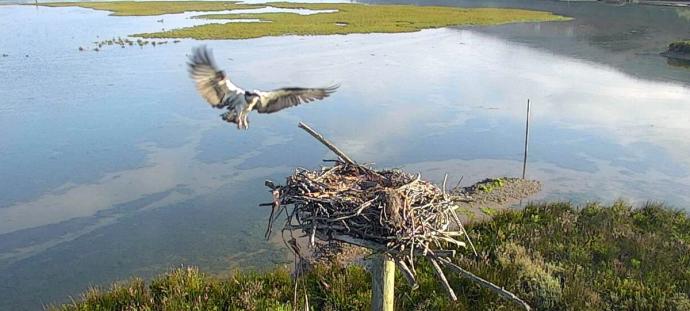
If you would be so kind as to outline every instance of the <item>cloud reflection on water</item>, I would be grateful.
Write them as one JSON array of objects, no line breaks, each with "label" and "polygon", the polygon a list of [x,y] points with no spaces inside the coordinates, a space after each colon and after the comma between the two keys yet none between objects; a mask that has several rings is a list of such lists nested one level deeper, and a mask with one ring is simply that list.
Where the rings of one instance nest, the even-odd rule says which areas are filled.
[{"label": "cloud reflection on water", "polygon": [[208,130],[210,126],[195,121],[195,133],[191,135],[191,142],[178,147],[163,148],[152,145],[144,145],[139,147],[146,151],[146,164],[141,168],[120,171],[108,174],[94,183],[63,185],[59,190],[48,193],[28,202],[23,202],[0,209],[0,235],[14,231],[58,223],[75,218],[91,216],[102,210],[137,200],[151,194],[174,190],[182,185],[187,189],[183,192],[178,191],[148,205],[144,209],[161,207],[170,205],[210,193],[229,183],[238,183],[248,179],[269,175],[285,168],[281,167],[246,169],[239,170],[235,167],[254,155],[253,153],[239,154],[234,159],[213,163],[206,163],[196,160],[198,144],[203,134]]},{"label": "cloud reflection on water", "polygon": [[[398,164],[435,159],[433,146],[443,144],[446,149],[456,149],[458,158],[486,158],[516,158],[520,151],[489,150],[502,143],[514,148],[521,139],[521,133],[498,138],[497,144],[467,146],[458,144],[470,136],[518,128],[524,119],[524,102],[529,97],[533,102],[533,125],[562,130],[567,129],[602,138],[604,143],[593,146],[586,141],[574,142],[584,158],[591,157],[607,165],[618,166],[627,161],[646,162],[651,155],[620,146],[643,144],[658,147],[660,153],[668,153],[676,163],[671,167],[687,176],[690,142],[686,134],[690,126],[690,89],[681,85],[636,79],[608,67],[562,57],[500,40],[468,30],[461,31],[443,29],[396,35],[362,35],[319,37],[308,40],[292,37],[279,38],[266,47],[266,40],[247,41],[249,52],[253,45],[262,48],[257,56],[249,58],[240,66],[259,70],[240,70],[236,77],[247,84],[283,85],[300,80],[297,84],[320,85],[325,81],[342,81],[341,90],[329,102],[306,106],[278,116],[256,116],[258,128],[269,129],[273,123],[299,119],[311,120],[360,161]],[[73,185],[57,194],[50,193],[33,200],[0,209],[0,234],[91,215],[95,212],[143,195],[163,191],[184,183],[198,196],[222,184],[219,176],[231,174],[233,167],[256,155],[262,160],[262,153],[272,153],[293,142],[277,141],[260,150],[242,155],[224,163],[200,163],[192,143],[171,150],[143,146],[149,159],[143,168],[112,173],[95,183]],[[244,45],[245,41],[215,42],[220,60],[231,54],[240,60],[254,53],[235,53],[233,46]],[[569,157],[547,156],[533,152],[532,157],[560,167],[573,167],[560,161]],[[538,151],[541,144],[558,146],[560,135],[545,137],[533,137],[532,144]],[[627,150],[630,154],[609,154],[603,159],[600,151],[587,148],[611,148],[615,150]],[[632,179],[597,165],[601,176]],[[260,75],[262,68],[279,67],[283,70],[273,72],[269,80]],[[298,55],[285,52],[290,49],[307,51]],[[586,191],[600,192],[601,187],[592,187]],[[620,186],[623,190],[633,187],[622,182]],[[469,126],[467,120],[482,120]],[[432,148],[417,151],[418,145]],[[465,149],[479,149],[469,155]],[[318,49],[323,46],[338,47],[330,49]]]},{"label": "cloud reflection on water", "polygon": [[[204,42],[216,51],[217,61],[241,87],[267,89],[290,85],[320,86],[341,82],[341,88],[328,100],[291,109],[274,115],[252,115],[250,131],[242,133],[224,123],[197,96],[184,68],[185,55],[200,41],[184,40],[179,44],[153,48],[116,49],[80,54],[75,48],[96,39],[157,30],[159,17],[106,17],[107,13],[82,9],[0,7],[0,49],[10,54],[0,68],[23,74],[1,76],[0,122],[4,125],[0,147],[0,172],[13,179],[1,180],[0,213],[0,264],[10,264],[2,281],[20,284],[27,293],[41,292],[50,297],[63,297],[54,285],[70,280],[74,289],[96,280],[106,280],[140,271],[159,272],[161,255],[173,263],[187,262],[192,254],[205,254],[211,246],[197,246],[199,236],[215,241],[222,235],[229,250],[242,249],[255,241],[235,242],[246,238],[254,215],[246,211],[268,195],[259,183],[268,176],[285,176],[295,167],[316,167],[321,159],[334,157],[294,126],[301,120],[313,125],[358,161],[417,171],[437,182],[446,171],[455,179],[464,174],[466,183],[488,176],[519,175],[526,98],[533,100],[533,132],[528,175],[544,181],[544,191],[538,198],[584,201],[594,199],[666,200],[680,207],[688,206],[690,151],[690,88],[681,84],[656,82],[631,76],[606,65],[561,56],[482,33],[483,28],[426,30],[418,33],[268,38]],[[69,271],[55,272],[54,263],[70,262],[92,277],[72,279]],[[180,15],[164,19],[166,28],[191,22]],[[122,256],[131,259],[124,268],[118,262]],[[128,241],[121,249],[110,247],[119,241]],[[227,267],[225,260],[208,266]],[[126,250],[142,255],[133,259]],[[228,209],[226,200],[238,200]],[[103,256],[112,261],[102,265]],[[29,58],[13,57],[31,53]]]}]

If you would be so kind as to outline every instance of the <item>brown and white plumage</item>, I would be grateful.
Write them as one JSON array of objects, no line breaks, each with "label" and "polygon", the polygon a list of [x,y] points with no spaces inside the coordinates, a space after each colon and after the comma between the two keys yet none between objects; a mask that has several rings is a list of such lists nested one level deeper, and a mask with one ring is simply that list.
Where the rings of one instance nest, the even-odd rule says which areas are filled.
[{"label": "brown and white plumage", "polygon": [[200,95],[214,108],[225,108],[229,111],[221,115],[224,120],[237,124],[238,128],[248,128],[248,113],[254,110],[260,113],[272,113],[290,107],[326,98],[337,89],[338,85],[324,88],[310,88],[292,87],[282,88],[270,91],[246,91],[233,84],[224,72],[218,69],[214,62],[210,51],[204,45],[194,49],[188,63],[190,75],[193,80]]}]

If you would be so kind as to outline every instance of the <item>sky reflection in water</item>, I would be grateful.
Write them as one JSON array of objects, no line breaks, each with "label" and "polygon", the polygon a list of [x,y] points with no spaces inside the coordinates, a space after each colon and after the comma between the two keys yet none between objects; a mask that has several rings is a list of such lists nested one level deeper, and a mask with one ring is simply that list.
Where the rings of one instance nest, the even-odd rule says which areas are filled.
[{"label": "sky reflection in water", "polygon": [[488,176],[519,175],[526,99],[533,100],[533,123],[528,175],[546,183],[538,199],[591,200],[665,200],[681,209],[690,205],[690,136],[690,89],[686,83],[636,77],[613,66],[565,56],[506,39],[506,29],[534,30],[534,24],[471,29],[442,29],[403,34],[262,38],[253,40],[204,42],[214,49],[218,62],[240,86],[264,89],[290,85],[322,86],[340,82],[340,90],[326,101],[296,108],[274,115],[252,115],[250,131],[241,132],[228,125],[198,97],[186,73],[185,54],[202,42],[191,40],[159,47],[107,48],[100,52],[77,52],[77,48],[102,39],[196,23],[183,15],[165,16],[164,26],[154,21],[161,17],[108,17],[106,12],[69,8],[55,9],[11,6],[0,8],[0,52],[10,55],[0,59],[0,125],[0,254],[0,284],[16,284],[0,292],[0,308],[36,301],[24,293],[38,293],[43,303],[78,292],[90,283],[99,284],[137,274],[150,276],[178,264],[196,264],[217,273],[231,266],[269,266],[283,259],[279,252],[257,259],[257,252],[275,252],[271,243],[260,242],[265,211],[254,206],[270,199],[261,184],[264,179],[280,180],[295,167],[316,167],[321,159],[334,157],[295,126],[303,120],[318,129],[358,161],[375,163],[380,167],[403,167],[438,182],[446,172],[456,180],[463,176],[466,184]]}]

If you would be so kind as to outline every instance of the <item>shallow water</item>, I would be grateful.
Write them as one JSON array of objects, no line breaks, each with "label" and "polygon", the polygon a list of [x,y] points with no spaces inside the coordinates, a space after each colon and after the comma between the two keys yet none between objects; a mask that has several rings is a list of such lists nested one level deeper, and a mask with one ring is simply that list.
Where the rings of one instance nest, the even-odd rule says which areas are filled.
[{"label": "shallow water", "polygon": [[[688,33],[690,21],[671,8],[630,6],[616,9],[597,3],[570,4],[535,1],[527,5],[576,17],[572,22],[428,30],[416,33],[264,38],[238,41],[187,41],[155,47],[106,47],[100,52],[78,52],[78,47],[109,38],[197,23],[183,13],[158,17],[113,17],[104,12],[75,8],[0,6],[0,55],[0,99],[0,309],[34,308],[79,292],[90,284],[105,284],[137,274],[146,278],[178,265],[197,265],[207,272],[224,273],[233,268],[256,269],[287,263],[280,246],[262,240],[267,211],[255,205],[271,200],[262,183],[266,178],[280,181],[296,167],[316,167],[321,159],[334,157],[295,126],[304,120],[330,138],[357,160],[383,167],[402,167],[439,182],[445,173],[468,184],[486,176],[520,175],[526,99],[533,101],[528,177],[544,181],[543,199],[611,201],[621,197],[638,202],[661,199],[681,209],[690,206],[690,70],[670,65],[657,54],[670,39]],[[264,89],[288,85],[327,85],[341,82],[341,89],[330,99],[271,115],[251,115],[251,129],[243,133],[224,123],[197,95],[186,73],[185,55],[200,42],[214,48],[217,61],[243,87]],[[499,1],[493,5],[514,6],[523,2]]]}]

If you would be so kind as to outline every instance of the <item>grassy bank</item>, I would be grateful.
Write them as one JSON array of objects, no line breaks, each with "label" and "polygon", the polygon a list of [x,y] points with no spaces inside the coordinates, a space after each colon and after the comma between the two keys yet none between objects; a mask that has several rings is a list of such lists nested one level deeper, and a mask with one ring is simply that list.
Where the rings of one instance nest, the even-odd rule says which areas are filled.
[{"label": "grassy bank", "polygon": [[664,52],[660,54],[668,58],[670,64],[674,66],[687,67],[690,60],[690,40],[681,40],[669,44],[668,49]]},{"label": "grassy bank", "polygon": [[[690,310],[690,219],[687,214],[651,204],[639,209],[620,203],[605,207],[594,204],[578,209],[566,203],[531,205],[524,210],[496,214],[492,220],[472,227],[470,233],[480,254],[480,258],[467,257],[454,259],[469,270],[514,292],[540,310]],[[292,286],[288,271],[280,270],[262,274],[242,272],[231,278],[219,279],[199,273],[196,269],[178,269],[147,283],[137,280],[115,286],[107,291],[93,290],[84,294],[80,301],[56,309],[68,310],[291,310]],[[456,290],[460,299],[454,303],[449,302],[428,266],[422,263],[418,269],[420,288],[411,292],[399,274],[396,283],[396,310],[513,310],[513,306],[501,300],[493,294],[453,275],[449,281]],[[365,310],[369,308],[370,286],[368,274],[360,267],[321,266],[310,272],[305,279],[311,305],[317,310]]]},{"label": "grassy bank", "polygon": [[668,50],[670,52],[684,54],[690,56],[690,40],[685,40],[683,41],[678,41],[674,42],[669,45]]},{"label": "grassy bank", "polygon": [[447,7],[437,7],[402,5],[375,5],[332,3],[328,4],[310,3],[273,3],[253,5],[230,2],[174,2],[169,8],[167,3],[153,2],[82,2],[80,3],[51,3],[46,6],[73,6],[112,11],[114,15],[156,15],[189,11],[214,11],[243,8],[256,8],[268,6],[280,8],[297,8],[315,10],[336,10],[336,12],[305,15],[290,13],[222,14],[207,14],[196,17],[207,19],[258,19],[263,22],[252,22],[213,24],[208,24],[159,32],[137,34],[133,36],[149,38],[237,39],[244,39],[268,36],[295,35],[320,35],[362,33],[383,33],[412,32],[424,29],[466,25],[494,25],[521,22],[537,22],[567,20],[567,18],[547,12],[513,9],[482,8],[470,9]]}]

